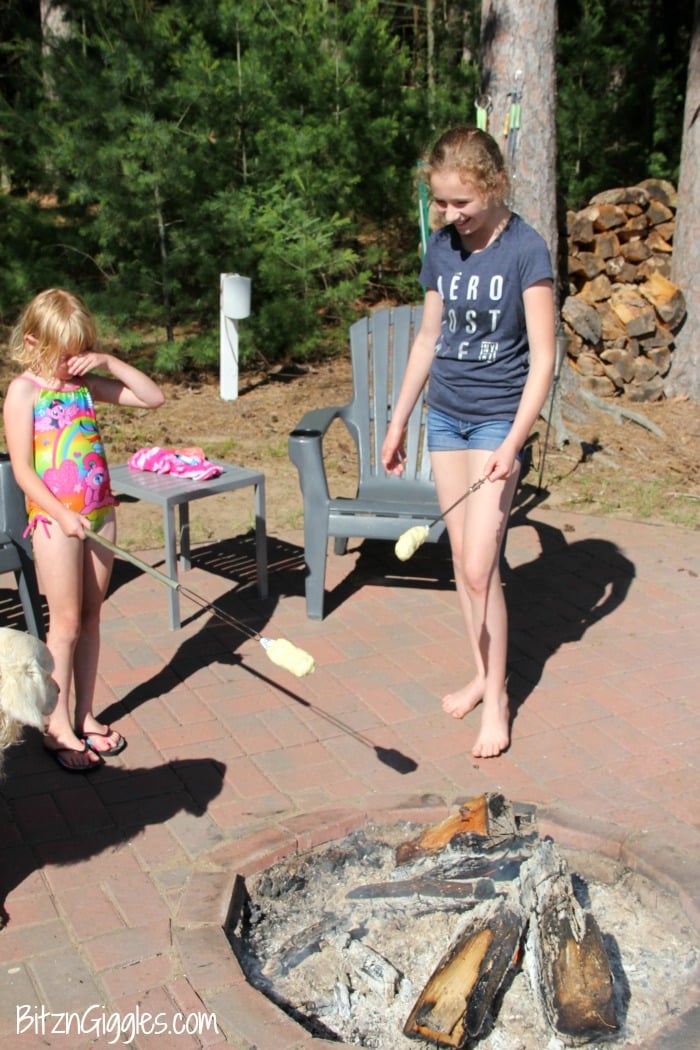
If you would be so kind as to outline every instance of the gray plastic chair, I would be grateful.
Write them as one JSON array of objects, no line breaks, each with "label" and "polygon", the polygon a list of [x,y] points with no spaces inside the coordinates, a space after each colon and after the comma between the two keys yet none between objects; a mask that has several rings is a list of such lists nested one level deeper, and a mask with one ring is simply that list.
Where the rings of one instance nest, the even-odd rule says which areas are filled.
[{"label": "gray plastic chair", "polygon": [[6,454],[0,454],[0,573],[14,572],[28,632],[43,640],[46,638],[42,604],[37,582],[32,552],[31,540],[23,535],[27,522],[25,496],[15,480],[9,458]]},{"label": "gray plastic chair", "polygon": [[[422,306],[404,306],[379,310],[350,327],[350,344],[353,378],[353,398],[347,405],[309,410],[289,436],[288,454],[298,470],[304,510],[304,541],[307,575],[305,584],[307,616],[314,619],[323,619],[326,563],[329,536],[335,538],[334,552],[343,554],[349,537],[395,540],[407,529],[415,525],[427,525],[440,514],[427,451],[423,396],[418,399],[407,428],[405,472],[401,477],[388,476],[381,465],[380,452],[404,374],[409,352],[422,316]],[[323,455],[323,439],[331,424],[338,419],[345,424],[356,446],[358,458],[357,492],[354,498],[331,498]],[[440,540],[445,527],[441,521],[431,529],[429,540]]]}]

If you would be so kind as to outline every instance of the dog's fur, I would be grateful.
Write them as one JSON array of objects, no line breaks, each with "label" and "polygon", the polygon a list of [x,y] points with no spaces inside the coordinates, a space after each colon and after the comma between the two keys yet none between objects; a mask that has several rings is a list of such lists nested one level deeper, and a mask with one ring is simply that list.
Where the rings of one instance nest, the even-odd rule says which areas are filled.
[{"label": "dog's fur", "polygon": [[44,642],[29,634],[13,629],[0,627],[0,770],[2,766],[2,751],[19,740],[24,724],[44,730],[44,719],[54,710],[58,697],[58,687],[53,678],[54,662],[51,654]]}]

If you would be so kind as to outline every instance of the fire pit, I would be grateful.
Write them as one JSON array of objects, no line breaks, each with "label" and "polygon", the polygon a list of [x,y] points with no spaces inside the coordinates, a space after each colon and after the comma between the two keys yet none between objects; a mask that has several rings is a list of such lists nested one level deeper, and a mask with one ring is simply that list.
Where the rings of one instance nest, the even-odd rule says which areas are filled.
[{"label": "fire pit", "polygon": [[698,943],[677,900],[649,881],[597,856],[567,855],[538,836],[533,808],[509,804],[501,795],[485,795],[462,806],[456,815],[426,831],[407,824],[379,827],[370,823],[347,838],[286,859],[246,881],[243,907],[237,908],[228,936],[248,980],[315,1036],[332,1041],[384,1050],[408,1050],[419,1041],[457,1047],[468,1047],[476,1038],[485,1050],[535,1050],[587,1043],[591,1046],[629,1045],[660,1029],[667,1019],[680,1012],[697,973]]}]

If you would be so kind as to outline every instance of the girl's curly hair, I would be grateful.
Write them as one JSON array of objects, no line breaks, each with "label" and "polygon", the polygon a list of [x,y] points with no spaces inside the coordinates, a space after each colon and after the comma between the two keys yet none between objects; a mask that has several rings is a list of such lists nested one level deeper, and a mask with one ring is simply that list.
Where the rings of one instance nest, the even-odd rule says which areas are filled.
[{"label": "girl's curly hair", "polygon": [[498,145],[491,135],[475,127],[457,126],[443,134],[424,158],[420,170],[420,177],[429,183],[432,173],[454,170],[466,181],[471,181],[489,201],[501,203],[508,194],[508,179],[503,156]]}]

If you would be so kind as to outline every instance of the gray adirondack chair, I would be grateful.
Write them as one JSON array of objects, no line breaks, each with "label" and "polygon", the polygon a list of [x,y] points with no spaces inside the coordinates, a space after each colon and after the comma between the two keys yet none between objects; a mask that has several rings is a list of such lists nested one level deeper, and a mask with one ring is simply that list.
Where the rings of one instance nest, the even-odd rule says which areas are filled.
[{"label": "gray adirondack chair", "polygon": [[[329,537],[333,537],[335,553],[343,554],[349,537],[395,540],[413,525],[427,525],[440,514],[427,451],[423,397],[419,399],[410,418],[407,431],[405,473],[400,477],[386,475],[381,463],[380,452],[405,370],[409,352],[422,315],[421,305],[381,309],[350,326],[350,344],[353,378],[353,398],[347,405],[309,410],[288,437],[288,454],[298,470],[304,510],[304,541],[307,575],[305,583],[307,615],[313,619],[323,619],[326,564]],[[356,446],[358,462],[357,492],[354,498],[331,498],[324,460],[323,437],[337,418],[345,424]],[[440,540],[445,527],[440,521],[430,531],[429,540]],[[386,557],[394,559],[393,550]]]},{"label": "gray adirondack chair", "polygon": [[34,567],[31,540],[23,534],[27,524],[27,515],[24,495],[15,479],[9,459],[4,453],[0,458],[0,573],[12,572],[15,577],[28,631],[42,640],[46,638],[41,600]]}]

